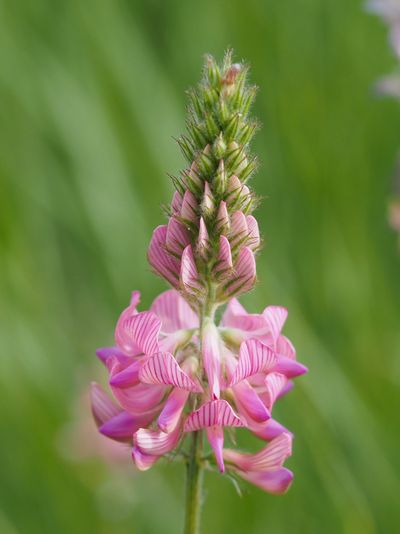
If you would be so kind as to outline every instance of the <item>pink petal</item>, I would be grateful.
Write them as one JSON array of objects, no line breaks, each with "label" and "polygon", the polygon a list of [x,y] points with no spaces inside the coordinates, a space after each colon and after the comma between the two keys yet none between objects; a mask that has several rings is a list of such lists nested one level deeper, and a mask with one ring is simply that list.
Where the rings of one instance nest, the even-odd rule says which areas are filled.
[{"label": "pink petal", "polygon": [[177,425],[180,419],[187,400],[189,395],[189,391],[178,388],[175,388],[170,394],[159,416],[158,421],[158,425],[161,430],[166,433],[170,433]]},{"label": "pink petal", "polygon": [[131,307],[136,308],[137,306],[140,302],[140,298],[141,294],[140,291],[134,291],[131,293],[130,306]]},{"label": "pink petal", "polygon": [[235,272],[231,279],[224,287],[224,291],[227,296],[237,295],[251,290],[256,280],[256,266],[253,252],[247,247],[241,247],[238,257],[234,266]]},{"label": "pink petal", "polygon": [[216,263],[213,270],[215,275],[221,279],[224,279],[232,273],[233,267],[232,257],[230,245],[228,239],[223,235],[221,235],[219,241],[219,249]]},{"label": "pink petal", "polygon": [[199,276],[194,258],[192,248],[189,244],[185,249],[182,255],[181,261],[181,265],[180,278],[183,288],[189,293],[197,295],[199,291],[203,291],[203,287],[200,282]]},{"label": "pink petal", "polygon": [[118,372],[113,375],[109,382],[111,386],[122,388],[131,387],[139,382],[139,372],[141,365],[141,360],[136,360],[127,367]]},{"label": "pink petal", "polygon": [[126,367],[132,363],[132,358],[124,354],[119,348],[115,347],[104,347],[96,350],[96,354],[101,361],[109,368],[107,362],[110,357],[113,357],[117,359],[123,367]]},{"label": "pink petal", "polygon": [[161,320],[152,312],[142,312],[135,315],[126,317],[123,313],[117,324],[115,335],[117,345],[127,354],[136,354],[138,350],[146,355],[150,355],[159,351],[158,339],[161,327]]},{"label": "pink petal", "polygon": [[217,234],[223,233],[227,233],[229,231],[230,227],[230,222],[228,212],[225,201],[221,201],[218,209],[216,221],[216,225],[215,229]]},{"label": "pink petal", "polygon": [[132,447],[132,458],[137,468],[141,471],[145,471],[151,468],[152,466],[159,458],[158,456],[154,456],[142,453],[137,447]]},{"label": "pink petal", "polygon": [[184,194],[180,214],[182,219],[189,222],[196,224],[198,219],[198,203],[196,198],[188,189]]},{"label": "pink petal", "polygon": [[252,418],[254,420],[258,422],[262,422],[268,420],[270,416],[269,410],[265,406],[262,401],[253,388],[249,385],[247,381],[244,380],[234,386],[233,389],[235,399],[238,399],[241,404],[246,407],[246,411]]},{"label": "pink petal", "polygon": [[173,257],[165,250],[167,233],[167,225],[158,226],[154,231],[148,250],[148,261],[156,273],[168,281],[173,287],[178,287],[179,283],[179,279],[180,263],[178,259]]},{"label": "pink petal", "polygon": [[148,384],[159,384],[172,385],[179,388],[195,392],[203,392],[202,388],[191,379],[180,367],[178,363],[172,354],[167,352],[165,353],[157,353],[145,361],[141,368],[139,375],[141,381]]},{"label": "pink petal", "polygon": [[273,369],[276,372],[284,374],[288,378],[293,378],[299,376],[308,372],[308,368],[295,360],[287,357],[278,355],[278,359],[276,364]]},{"label": "pink petal", "polygon": [[246,217],[241,211],[236,211],[231,217],[230,241],[232,248],[238,244],[243,242],[247,237],[249,233]]},{"label": "pink petal", "polygon": [[222,399],[217,399],[204,404],[197,410],[191,413],[185,421],[184,430],[186,432],[195,431],[204,428],[215,426],[225,426],[240,427],[244,426],[242,420],[237,416],[228,402]]},{"label": "pink petal", "polygon": [[212,395],[216,399],[220,397],[221,360],[221,352],[220,340],[218,330],[214,323],[207,319],[203,328],[202,348],[203,364],[207,375],[210,391]]},{"label": "pink petal", "polygon": [[223,456],[224,435],[223,430],[221,426],[214,426],[207,428],[206,432],[208,440],[215,454],[217,464],[221,473],[225,471]]},{"label": "pink petal", "polygon": [[169,452],[175,448],[180,438],[181,431],[179,425],[170,433],[165,433],[160,430],[154,430],[141,428],[133,436],[135,446],[143,453],[151,455],[160,456]]},{"label": "pink petal", "polygon": [[121,411],[108,396],[102,387],[96,383],[92,382],[90,391],[91,403],[92,412],[97,424],[100,425],[107,421],[113,417],[119,414]]},{"label": "pink petal", "polygon": [[248,314],[241,304],[235,299],[231,299],[228,304],[226,309],[222,317],[222,325],[231,328],[233,328],[247,332],[253,337],[261,337],[268,333],[269,327],[265,318],[260,314]]},{"label": "pink petal", "polygon": [[139,418],[134,416],[126,411],[123,411],[102,424],[99,428],[100,433],[108,437],[117,441],[128,441],[132,440],[133,433],[137,431],[144,422],[144,417]]},{"label": "pink petal", "polygon": [[214,199],[209,183],[206,181],[204,184],[204,193],[202,205],[203,211],[207,214],[211,214],[213,211],[215,206],[214,203]]},{"label": "pink petal", "polygon": [[248,234],[249,238],[248,241],[248,245],[252,250],[256,250],[260,245],[260,237],[258,223],[254,216],[250,215],[246,217],[246,220],[248,228]]},{"label": "pink petal", "polygon": [[280,373],[272,372],[267,375],[265,379],[266,392],[264,393],[263,398],[265,400],[267,407],[271,410],[276,400],[287,386],[288,380],[286,376]]},{"label": "pink petal", "polygon": [[206,259],[210,246],[209,237],[206,225],[204,221],[203,217],[200,218],[199,228],[199,232],[197,242],[197,250],[203,259]]},{"label": "pink petal", "polygon": [[276,345],[276,349],[277,353],[283,356],[285,356],[292,359],[296,359],[296,352],[294,347],[290,340],[284,336],[280,335],[278,338]]},{"label": "pink petal", "polygon": [[259,487],[266,492],[274,494],[284,494],[289,488],[293,479],[293,473],[289,470],[285,468],[280,468],[273,471],[255,472],[248,472],[238,471],[238,473],[242,478]]},{"label": "pink petal", "polygon": [[263,311],[263,315],[266,319],[269,325],[270,331],[273,338],[275,344],[287,318],[288,312],[286,308],[279,306],[269,306]]},{"label": "pink petal", "polygon": [[171,289],[160,294],[154,301],[150,309],[153,312],[158,316],[162,323],[161,328],[162,332],[167,333],[172,333],[177,330],[198,328],[199,324],[199,320],[197,315],[179,293],[179,292]]},{"label": "pink petal", "polygon": [[260,471],[275,470],[282,466],[285,461],[292,453],[292,436],[286,433],[282,433],[271,441],[269,444],[256,454],[246,454],[240,453],[234,450],[226,449],[223,452],[224,459],[232,463],[242,471]]},{"label": "pink petal", "polygon": [[134,414],[140,414],[143,412],[151,411],[155,410],[155,414],[160,411],[159,404],[163,397],[165,392],[165,387],[143,384],[139,384],[132,387],[122,389],[117,387],[112,387],[113,394],[123,408],[128,411]]},{"label": "pink petal", "polygon": [[168,223],[166,237],[166,246],[168,250],[179,257],[180,257],[184,249],[190,242],[190,235],[186,227],[182,223],[175,219],[176,218],[171,217]]},{"label": "pink petal", "polygon": [[175,191],[171,203],[171,207],[174,215],[180,214],[182,204],[183,200],[181,194],[180,196],[179,192]]},{"label": "pink petal", "polygon": [[234,385],[243,380],[262,371],[267,371],[271,369],[276,365],[277,357],[271,349],[256,339],[250,339],[242,343],[240,347],[239,358],[238,364],[230,381],[230,386]]}]

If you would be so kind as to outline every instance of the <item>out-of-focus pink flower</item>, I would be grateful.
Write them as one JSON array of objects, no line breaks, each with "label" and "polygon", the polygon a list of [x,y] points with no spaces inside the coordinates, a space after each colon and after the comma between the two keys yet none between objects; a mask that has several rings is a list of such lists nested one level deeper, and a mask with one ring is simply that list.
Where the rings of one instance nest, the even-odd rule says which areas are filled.
[{"label": "out-of-focus pink flower", "polygon": [[391,46],[398,57],[400,57],[400,0],[370,0],[367,4],[367,9],[372,12],[380,16],[386,23],[389,27],[389,38]]},{"label": "out-of-focus pink flower", "polygon": [[[271,417],[275,402],[290,389],[294,377],[304,373],[307,369],[297,361],[294,347],[281,331],[287,316],[286,308],[274,306],[267,307],[262,314],[249,314],[235,298],[230,301],[223,315],[220,326],[206,320],[200,333],[198,316],[178,291],[170,290],[161,294],[153,303],[149,311],[138,312],[137,308],[139,297],[137,292],[133,293],[130,306],[123,311],[117,323],[115,334],[116,346],[98,349],[97,354],[109,371],[109,384],[116,402],[112,401],[98,384],[92,385],[92,410],[100,432],[111,439],[132,443],[132,459],[140,470],[147,470],[161,457],[172,453],[188,433],[203,429],[214,452],[217,466],[222,473],[228,467],[244,478],[270,492],[282,492],[288,487],[292,474],[282,467],[283,460],[290,454],[291,434]],[[235,428],[246,427],[258,437],[272,442],[257,455],[244,455],[224,449],[224,431],[226,427]]]}]

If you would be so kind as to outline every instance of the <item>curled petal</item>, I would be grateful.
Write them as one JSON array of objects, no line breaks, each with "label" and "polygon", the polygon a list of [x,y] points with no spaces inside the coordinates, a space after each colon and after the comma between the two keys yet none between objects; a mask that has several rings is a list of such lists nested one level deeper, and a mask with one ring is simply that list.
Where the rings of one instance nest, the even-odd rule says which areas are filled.
[{"label": "curled petal", "polygon": [[172,354],[167,352],[163,353],[158,353],[147,359],[140,369],[139,376],[140,380],[147,384],[157,384],[172,385],[179,388],[195,392],[201,392],[203,391],[199,384],[196,384],[180,367],[178,363]]},{"label": "curled petal", "polygon": [[160,410],[159,404],[163,397],[165,392],[165,387],[143,384],[139,384],[132,387],[122,389],[117,387],[112,387],[113,394],[123,408],[128,411],[136,415],[150,411],[153,415],[154,418]]},{"label": "curled petal", "polygon": [[223,428],[220,426],[207,427],[206,431],[208,440],[215,454],[216,459],[218,467],[221,473],[225,471],[223,455],[224,435]]},{"label": "curled petal", "polygon": [[135,446],[143,453],[156,456],[160,456],[169,452],[175,448],[179,440],[181,432],[179,424],[172,432],[168,434],[159,430],[154,430],[141,428],[134,434],[133,438]]},{"label": "curled petal", "polygon": [[104,423],[99,428],[99,432],[108,437],[117,441],[129,441],[132,439],[133,433],[137,431],[143,424],[148,424],[148,418],[142,417],[136,417],[126,411],[123,411],[116,415]]},{"label": "curled petal", "polygon": [[293,378],[299,376],[308,372],[308,368],[295,360],[287,357],[278,355],[278,359],[276,364],[273,369],[276,372],[283,374],[288,378]]},{"label": "curled petal", "polygon": [[137,447],[132,447],[132,458],[137,468],[141,471],[145,471],[151,468],[152,466],[159,458],[158,456],[154,456],[147,454],[142,453]]},{"label": "curled petal", "polygon": [[215,426],[222,426],[243,427],[244,425],[241,419],[237,416],[228,402],[222,399],[217,399],[204,404],[197,410],[191,413],[185,421],[184,430],[186,432],[195,431],[204,428]]},{"label": "curled petal", "polygon": [[242,343],[240,347],[239,359],[238,364],[230,381],[230,386],[237,384],[239,381],[263,371],[270,371],[276,364],[277,358],[274,352],[268,347],[256,339],[250,339]]},{"label": "curled petal", "polygon": [[187,400],[189,395],[189,391],[178,388],[175,388],[170,394],[158,418],[158,425],[161,430],[166,433],[170,433],[178,424],[180,419]]},{"label": "curled petal", "polygon": [[224,459],[232,463],[242,471],[258,471],[275,470],[283,465],[286,459],[291,455],[292,449],[292,436],[286,433],[282,433],[271,441],[269,444],[256,454],[245,454],[229,449],[225,449],[223,452]]},{"label": "curled petal", "polygon": [[229,281],[223,288],[225,295],[231,297],[251,290],[256,280],[256,266],[253,252],[247,247],[241,247],[238,257],[234,266],[235,273]]},{"label": "curled petal", "polygon": [[235,399],[239,399],[240,403],[245,406],[247,411],[254,421],[261,422],[268,420],[270,417],[269,411],[264,404],[253,388],[249,385],[247,381],[243,380],[234,386],[233,389]]},{"label": "curled petal", "polygon": [[276,494],[284,494],[289,488],[293,479],[293,473],[289,470],[285,468],[280,468],[271,471],[253,472],[246,472],[238,470],[237,473],[244,479],[254,485],[269,493]]},{"label": "curled petal", "polygon": [[168,250],[179,257],[180,257],[184,249],[190,242],[190,235],[186,227],[182,223],[175,219],[176,218],[171,217],[168,223],[166,237],[166,246]]},{"label": "curled petal", "polygon": [[141,365],[140,360],[136,360],[128,366],[118,372],[114,373],[112,377],[109,382],[111,386],[122,388],[131,387],[139,382],[139,372]]},{"label": "curled petal", "polygon": [[161,321],[161,330],[165,333],[173,333],[181,329],[191,329],[199,327],[199,320],[197,315],[182,296],[175,290],[168,290],[159,295],[154,301],[151,307],[151,311],[157,315]]},{"label": "curled petal", "polygon": [[158,227],[154,230],[148,250],[148,261],[156,273],[165,279],[174,287],[178,287],[179,283],[179,279],[180,263],[178,259],[169,254],[166,249],[167,225],[163,225]]},{"label": "curled petal", "polygon": [[116,343],[125,353],[130,354],[139,352],[147,355],[151,355],[159,350],[158,340],[161,327],[161,320],[152,312],[143,312],[127,317],[123,313],[117,324],[115,335]]},{"label": "curled petal", "polygon": [[98,383],[92,382],[90,391],[91,405],[93,415],[97,424],[100,425],[104,423],[113,417],[119,414],[121,411],[108,396],[104,390]]},{"label": "curled petal", "polygon": [[182,255],[180,277],[183,288],[189,293],[194,294],[198,294],[198,292],[204,290],[200,282],[199,276],[194,258],[192,248],[189,244],[185,249]]}]

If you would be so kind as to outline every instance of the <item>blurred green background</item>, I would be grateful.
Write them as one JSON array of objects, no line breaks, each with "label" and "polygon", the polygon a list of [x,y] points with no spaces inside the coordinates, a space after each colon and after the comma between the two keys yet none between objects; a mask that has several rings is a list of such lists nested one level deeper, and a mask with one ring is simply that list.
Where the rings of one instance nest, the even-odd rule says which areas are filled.
[{"label": "blurred green background", "polygon": [[286,497],[273,497],[249,486],[240,499],[230,483],[218,475],[207,475],[203,533],[394,533],[399,531],[400,271],[396,234],[388,228],[386,212],[396,154],[400,146],[400,112],[397,102],[376,98],[371,89],[375,80],[394,67],[384,27],[378,19],[365,13],[361,2],[349,0],[216,1],[96,0],[59,2],[39,0],[32,2],[0,2],[0,516],[1,534],[90,533],[174,534],[181,531],[184,470],[180,465],[159,465],[146,473],[136,474],[128,458],[108,460],[104,441],[95,433],[84,391],[92,379],[105,380],[105,372],[94,356],[94,348],[111,343],[115,321],[134,289],[141,289],[145,308],[165,285],[147,267],[145,253],[153,227],[164,220],[159,205],[169,201],[172,188],[165,172],[175,173],[184,163],[173,137],[184,130],[185,90],[199,79],[203,53],[210,52],[220,58],[228,45],[252,64],[252,80],[261,87],[254,112],[264,124],[254,146],[263,164],[252,184],[265,199],[257,213],[266,244],[258,263],[259,288],[243,300],[253,312],[271,303],[286,305],[291,309],[286,331],[297,347],[299,357],[311,370],[279,405],[277,418],[296,433],[294,455],[287,464],[295,473],[295,483]]}]

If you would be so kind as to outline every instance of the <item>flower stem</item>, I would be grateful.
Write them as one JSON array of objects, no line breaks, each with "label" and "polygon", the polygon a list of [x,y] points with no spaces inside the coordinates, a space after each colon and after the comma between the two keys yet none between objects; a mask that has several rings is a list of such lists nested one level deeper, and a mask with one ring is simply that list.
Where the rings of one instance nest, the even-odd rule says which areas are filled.
[{"label": "flower stem", "polygon": [[202,444],[202,431],[197,431],[192,433],[192,441],[187,464],[186,498],[186,510],[184,534],[198,534],[199,532],[202,491],[203,469],[201,464],[200,455]]}]

